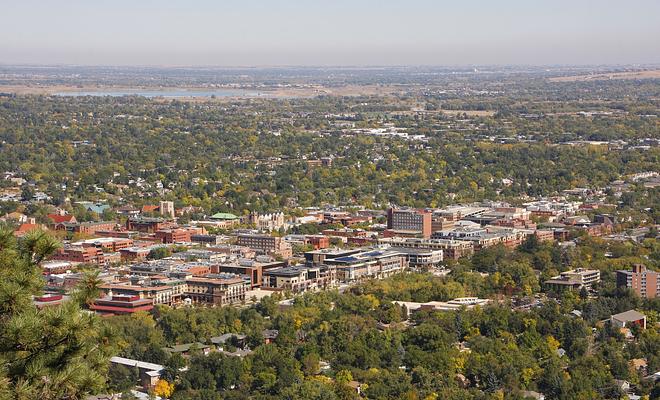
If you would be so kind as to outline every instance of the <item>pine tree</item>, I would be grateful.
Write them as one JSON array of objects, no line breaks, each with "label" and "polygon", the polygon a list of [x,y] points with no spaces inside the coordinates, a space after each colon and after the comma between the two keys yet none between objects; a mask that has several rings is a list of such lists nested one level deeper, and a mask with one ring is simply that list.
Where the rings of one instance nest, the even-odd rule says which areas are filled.
[{"label": "pine tree", "polygon": [[112,340],[95,315],[82,310],[75,301],[65,302],[61,305],[38,309],[33,302],[33,296],[38,295],[43,287],[39,264],[48,257],[58,248],[59,244],[52,236],[40,231],[34,231],[19,239],[15,238],[10,230],[0,228],[0,367],[0,399],[78,399],[89,393],[104,389]]}]

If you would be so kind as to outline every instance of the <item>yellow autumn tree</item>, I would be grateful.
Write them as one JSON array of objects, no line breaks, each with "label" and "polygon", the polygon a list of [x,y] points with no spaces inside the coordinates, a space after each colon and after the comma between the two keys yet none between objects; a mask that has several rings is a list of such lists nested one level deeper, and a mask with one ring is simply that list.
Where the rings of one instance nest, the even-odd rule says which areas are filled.
[{"label": "yellow autumn tree", "polygon": [[157,383],[154,388],[154,394],[163,398],[170,398],[174,391],[174,385],[173,383],[169,383],[168,381],[164,379],[160,379]]}]

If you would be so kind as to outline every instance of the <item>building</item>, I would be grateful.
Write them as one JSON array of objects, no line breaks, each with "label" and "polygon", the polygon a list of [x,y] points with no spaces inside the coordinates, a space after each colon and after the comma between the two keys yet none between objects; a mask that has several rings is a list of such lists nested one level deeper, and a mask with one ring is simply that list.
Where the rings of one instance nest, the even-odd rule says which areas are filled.
[{"label": "building", "polygon": [[100,215],[101,214],[106,210],[110,209],[109,205],[105,203],[95,203],[87,201],[80,201],[75,203],[76,204],[80,205],[87,211],[89,211]]},{"label": "building", "polygon": [[645,315],[634,310],[631,310],[617,314],[611,316],[610,321],[614,326],[621,328],[628,328],[633,325],[639,325],[642,329],[646,329],[646,317]]},{"label": "building", "polygon": [[154,388],[160,378],[161,373],[164,371],[165,367],[162,365],[151,363],[115,356],[110,359],[111,365],[122,365],[131,368],[137,368],[139,374],[140,382],[144,390],[149,390]]},{"label": "building", "polygon": [[64,223],[77,223],[75,216],[68,214],[48,214],[47,217],[51,222],[49,225],[50,228],[54,230],[62,230],[57,226]]},{"label": "building", "polygon": [[147,298],[143,299],[138,296],[115,295],[102,298],[96,300],[90,305],[90,309],[102,315],[122,315],[134,313],[138,311],[151,311],[153,308],[153,300]]},{"label": "building", "polygon": [[448,259],[457,260],[462,257],[472,255],[474,251],[474,245],[470,242],[447,239],[432,239],[404,238],[395,237],[393,238],[381,238],[376,242],[380,245],[388,245],[397,248],[410,248],[436,250],[443,250],[443,259]]},{"label": "building", "polygon": [[66,261],[48,261],[50,262],[45,262],[41,264],[42,271],[44,275],[64,274],[73,269],[73,263]]},{"label": "building", "polygon": [[117,296],[126,296],[131,298],[148,299],[152,299],[153,304],[158,304],[173,305],[181,302],[187,289],[186,282],[178,279],[166,279],[140,283],[142,282],[121,282],[106,284],[99,286],[105,295],[110,297]]},{"label": "building", "polygon": [[471,309],[477,306],[484,306],[490,303],[490,300],[473,297],[465,297],[461,298],[457,298],[446,302],[434,301],[424,303],[403,301],[394,301],[393,303],[400,306],[404,306],[408,314],[420,311],[455,311],[462,308]]},{"label": "building", "polygon": [[130,231],[136,231],[146,233],[153,233],[159,230],[168,229],[176,227],[175,223],[165,220],[161,218],[141,217],[129,217],[126,223],[126,229]]},{"label": "building", "polygon": [[277,257],[288,258],[292,256],[292,246],[280,237],[274,237],[269,235],[253,234],[239,234],[237,240],[237,245],[251,248],[257,250],[259,253],[271,255]]},{"label": "building", "polygon": [[405,254],[410,268],[425,269],[436,267],[442,264],[443,260],[443,249],[428,249],[404,247],[387,247],[387,249]]},{"label": "building", "polygon": [[512,248],[519,246],[527,238],[527,232],[512,228],[492,226],[482,227],[475,223],[471,225],[462,225],[451,230],[434,232],[432,236],[433,239],[448,239],[471,242],[475,249],[481,249],[501,244],[507,247]]},{"label": "building", "polygon": [[387,215],[387,226],[388,230],[407,232],[426,238],[430,238],[432,231],[432,212],[428,210],[406,209],[401,209],[389,208]]},{"label": "building", "polygon": [[560,291],[566,289],[575,290],[579,290],[583,288],[590,288],[592,284],[596,283],[600,281],[600,270],[578,268],[576,269],[563,272],[559,275],[544,282],[546,287]]},{"label": "building", "polygon": [[26,235],[28,233],[34,230],[44,230],[44,227],[39,224],[23,223],[12,233],[16,237],[22,237]]},{"label": "building", "polygon": [[190,234],[190,242],[211,245],[216,245],[226,243],[227,237],[221,235],[203,234]]},{"label": "building", "polygon": [[454,227],[456,221],[454,219],[453,215],[449,215],[436,211],[432,212],[432,222],[431,231],[433,232],[451,229]]},{"label": "building", "polygon": [[284,213],[279,212],[275,213],[263,214],[253,213],[249,214],[248,219],[248,223],[255,225],[258,230],[270,232],[278,230],[284,227],[285,223]]},{"label": "building", "polygon": [[240,220],[240,217],[237,216],[231,213],[225,213],[219,212],[209,217],[210,220],[215,221],[231,221]]},{"label": "building", "polygon": [[210,216],[208,221],[198,221],[196,225],[210,225],[222,229],[228,229],[236,226],[241,224],[241,218],[233,214],[229,213],[217,213],[211,216]]},{"label": "building", "polygon": [[294,266],[269,269],[263,272],[263,283],[262,288],[266,288],[284,290],[288,290],[294,293],[300,293],[312,290],[326,289],[335,285],[336,281],[336,268],[327,266],[309,267],[301,265],[299,266]]},{"label": "building", "polygon": [[633,290],[638,295],[643,298],[652,299],[650,298],[660,297],[660,288],[658,285],[658,272],[649,271],[645,265],[637,264],[632,266],[632,270],[620,270],[616,271],[617,277],[617,287],[626,287]]},{"label": "building", "polygon": [[211,346],[204,344],[200,342],[196,342],[192,343],[189,343],[172,346],[173,347],[164,348],[164,350],[171,354],[179,354],[184,357],[190,357],[194,352],[198,352],[201,354],[206,355],[210,354]]},{"label": "building", "polygon": [[312,246],[314,250],[324,249],[330,247],[330,240],[327,236],[319,235],[306,235],[304,240],[306,245],[307,244]]},{"label": "building", "polygon": [[106,265],[106,260],[105,255],[102,249],[95,247],[86,247],[69,245],[57,250],[52,259],[56,260],[67,261],[73,263],[95,264],[100,265]]},{"label": "building", "polygon": [[192,231],[188,229],[175,228],[177,229],[164,229],[156,231],[154,236],[160,241],[165,244],[172,243],[187,243],[191,242]]},{"label": "building", "polygon": [[185,297],[190,300],[193,304],[225,305],[232,304],[238,304],[245,301],[245,294],[250,286],[245,280],[235,275],[229,274],[223,274],[216,277],[212,275],[207,275],[207,277],[194,277],[186,279],[186,286]]},{"label": "building", "polygon": [[159,211],[161,215],[167,218],[174,219],[175,217],[175,210],[174,203],[171,201],[160,201],[159,206]]},{"label": "building", "polygon": [[539,242],[549,241],[553,241],[555,239],[555,235],[553,230],[547,229],[538,229],[534,231],[534,234]]},{"label": "building", "polygon": [[37,296],[33,297],[33,303],[38,309],[42,309],[47,307],[56,306],[62,305],[64,302],[69,300],[69,296],[64,296],[60,294],[48,293],[41,296]]},{"label": "building", "polygon": [[76,222],[66,222],[60,223],[55,225],[56,230],[63,230],[70,233],[75,234],[95,235],[99,231],[109,231],[113,230],[116,226],[116,222],[101,221],[97,222],[93,222],[84,222],[80,223]]},{"label": "building", "polygon": [[72,243],[73,246],[90,247],[98,248],[105,252],[117,252],[123,249],[128,248],[133,246],[133,239],[128,238],[101,237],[103,238],[98,238],[90,239]]},{"label": "building", "polygon": [[134,246],[119,250],[121,260],[129,262],[134,261],[141,261],[146,260],[154,246],[144,247],[140,247]]},{"label": "building", "polygon": [[325,258],[321,265],[333,266],[336,268],[337,279],[342,282],[351,282],[368,278],[374,278],[381,279],[404,271],[408,266],[406,254],[396,251],[385,249],[372,249],[368,250],[360,249],[357,253],[330,258]]},{"label": "building", "polygon": [[240,276],[249,278],[250,286],[251,289],[259,287],[262,285],[262,277],[264,271],[277,268],[284,267],[285,263],[281,261],[269,262],[260,262],[255,260],[245,259],[239,259],[238,261],[230,263],[213,266],[213,273],[224,273],[235,274]]}]

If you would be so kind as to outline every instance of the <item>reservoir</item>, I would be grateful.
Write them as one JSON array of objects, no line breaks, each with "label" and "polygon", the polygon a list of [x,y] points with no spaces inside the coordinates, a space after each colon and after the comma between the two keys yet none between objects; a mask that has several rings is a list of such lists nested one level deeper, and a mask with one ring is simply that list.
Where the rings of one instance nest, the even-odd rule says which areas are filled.
[{"label": "reservoir", "polygon": [[111,89],[105,90],[102,89],[98,90],[68,91],[57,92],[53,94],[57,96],[73,97],[88,96],[109,96],[113,97],[134,96],[140,96],[150,98],[160,97],[167,98],[204,97],[208,98],[215,97],[274,97],[273,94],[247,90],[237,89],[219,89],[215,90],[193,89],[189,90],[183,89],[152,90],[144,89]]}]

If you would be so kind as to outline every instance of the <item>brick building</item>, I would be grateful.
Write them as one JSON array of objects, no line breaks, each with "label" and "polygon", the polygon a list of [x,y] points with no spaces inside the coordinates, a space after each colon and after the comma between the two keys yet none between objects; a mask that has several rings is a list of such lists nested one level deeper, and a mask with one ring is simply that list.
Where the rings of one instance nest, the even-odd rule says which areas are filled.
[{"label": "brick building", "polygon": [[292,246],[280,237],[275,237],[267,235],[243,234],[239,234],[236,245],[252,248],[261,253],[284,258],[288,258],[292,256]]},{"label": "brick building", "polygon": [[649,271],[645,265],[637,264],[632,266],[632,270],[620,270],[616,271],[618,287],[626,287],[631,289],[641,297],[649,299],[660,296],[660,288],[658,285],[658,272]]},{"label": "brick building", "polygon": [[432,212],[428,210],[406,209],[399,209],[389,208],[387,216],[387,228],[390,230],[397,231],[410,232],[419,237],[428,238],[432,235]]}]

